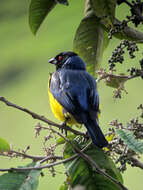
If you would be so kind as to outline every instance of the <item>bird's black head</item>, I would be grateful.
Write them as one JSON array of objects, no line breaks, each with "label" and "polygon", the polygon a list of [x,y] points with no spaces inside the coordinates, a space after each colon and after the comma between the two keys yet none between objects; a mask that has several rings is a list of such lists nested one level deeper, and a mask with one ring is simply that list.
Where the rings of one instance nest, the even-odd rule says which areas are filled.
[{"label": "bird's black head", "polygon": [[81,58],[75,53],[70,51],[68,51],[60,53],[53,58],[49,60],[49,63],[51,63],[57,66],[56,67],[57,70],[63,68],[67,69],[80,70],[85,70],[86,68],[85,64]]}]

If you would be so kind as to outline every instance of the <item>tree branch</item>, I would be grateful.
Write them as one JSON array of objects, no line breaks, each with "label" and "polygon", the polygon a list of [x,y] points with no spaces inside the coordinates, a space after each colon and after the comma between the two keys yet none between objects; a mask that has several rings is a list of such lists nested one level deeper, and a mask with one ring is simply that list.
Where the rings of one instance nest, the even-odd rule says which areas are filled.
[{"label": "tree branch", "polygon": [[[1,172],[12,171],[10,172],[15,171],[21,172],[20,171],[35,170],[49,168],[55,166],[65,163],[74,159],[77,157],[79,157],[79,156],[77,153],[75,154],[69,158],[56,162],[44,165],[45,166],[32,167],[18,168],[12,168],[4,169],[0,169]],[[88,145],[81,150],[81,152],[85,151],[91,144],[90,142]],[[46,161],[46,158],[45,156],[45,160],[44,158],[41,162],[40,160],[40,164]]]},{"label": "tree branch", "polygon": [[12,157],[10,158],[17,157],[22,157],[24,159],[28,158],[26,159],[32,159],[33,161],[33,162],[45,160],[43,162],[47,161],[48,160],[55,160],[59,159],[60,160],[64,158],[61,156],[44,156],[30,155],[20,152],[12,150],[6,154],[0,153],[1,156]]},{"label": "tree branch", "polygon": [[[135,41],[137,43],[143,43],[143,33],[128,26],[126,26],[123,30],[122,32],[118,32],[114,34],[116,37],[119,37],[119,39],[127,39],[131,41]],[[114,25],[119,25],[121,24],[121,20],[120,22],[119,20],[115,18],[114,21]]]},{"label": "tree branch", "polygon": [[141,169],[143,169],[143,163],[136,159],[137,158],[132,157],[130,158],[129,158],[132,163],[132,166],[135,166]]},{"label": "tree branch", "polygon": [[[87,155],[83,153],[86,147],[85,146],[84,150],[80,150],[76,147],[65,137],[63,135],[52,128],[50,128],[48,129],[62,137],[66,142],[70,144],[73,150],[78,153],[67,159],[66,159],[56,162],[44,165],[44,166],[21,168],[14,168],[4,169],[0,169],[1,172],[10,171],[17,171],[34,170],[48,168],[61,164],[62,164],[73,159],[78,156],[79,156],[85,160],[95,168],[97,172],[109,179],[111,181],[118,186],[123,190],[127,190],[127,188],[122,185],[122,184],[98,167],[98,165]],[[53,122],[49,120],[43,116],[41,116],[27,109],[12,103],[7,100],[3,97],[0,97],[0,101],[4,102],[7,105],[11,107],[13,107],[20,110],[25,112],[32,116],[35,120],[36,119],[40,120],[46,123],[51,126],[55,126],[61,129],[61,128],[65,129],[65,127],[64,127]],[[75,134],[81,135],[84,136],[83,133],[74,130],[70,128],[66,128]],[[42,160],[45,161],[45,160],[46,159]]]},{"label": "tree branch", "polygon": [[95,162],[94,160],[93,160],[87,155],[82,152],[78,152],[81,157],[85,160],[96,169],[96,171],[102,175],[107,178],[112,182],[118,186],[123,190],[128,190],[124,185],[119,182],[111,176],[109,175],[100,168],[98,166]]},{"label": "tree branch", "polygon": [[115,79],[120,79],[124,81],[125,82],[128,80],[138,77],[141,77],[143,75],[143,71],[141,69],[138,74],[132,75],[117,75],[119,74],[116,75],[111,72],[107,72],[103,69],[99,69],[101,70],[97,71],[98,76],[99,74],[99,79],[98,77],[97,82],[98,82],[103,79],[108,79],[106,78],[110,79],[108,78]]},{"label": "tree branch", "polygon": [[74,159],[75,158],[79,155],[77,154],[76,154],[71,157],[60,161],[48,164],[41,166],[32,167],[18,168],[12,168],[4,169],[0,169],[0,172],[4,172],[8,171],[12,172],[15,171],[20,172],[30,170],[39,170],[43,169],[48,168],[62,164]]},{"label": "tree branch", "polygon": [[62,125],[60,125],[50,120],[43,116],[38,114],[31,111],[26,108],[24,108],[13,103],[9,101],[5,98],[0,96],[0,101],[3,102],[8,106],[15,108],[24,112],[32,116],[34,120],[35,119],[36,119],[44,122],[48,124],[49,125],[57,127],[57,128],[67,130],[77,135],[85,136],[87,135],[83,133],[74,129],[73,129],[70,127]]},{"label": "tree branch", "polygon": [[[84,149],[80,150],[72,144],[70,140],[69,140],[64,136],[63,135],[52,128],[51,127],[47,127],[45,128],[48,129],[52,131],[54,133],[55,133],[61,137],[68,143],[70,144],[72,148],[76,153],[76,154],[71,157],[67,159],[66,159],[56,162],[44,165],[44,166],[33,167],[17,168],[1,169],[0,170],[1,172],[10,171],[17,171],[21,172],[19,171],[33,170],[37,170],[41,169],[48,168],[61,164],[62,164],[71,160],[79,156],[85,160],[91,165],[93,166],[98,173],[106,177],[107,178],[122,189],[123,190],[127,190],[127,188],[125,187],[119,182],[111,176],[109,175],[101,169],[98,166],[94,161],[94,160],[87,155],[82,152],[84,151],[89,147],[91,143],[88,144]],[[40,162],[40,164],[46,161],[45,160],[44,158],[43,161]],[[41,126],[41,128],[44,128],[46,127]]]},{"label": "tree branch", "polygon": [[51,129],[53,133],[55,133],[61,137],[68,143],[70,144],[74,152],[75,150],[76,154],[77,152],[79,156],[85,160],[91,165],[94,167],[97,172],[105,177],[118,186],[123,190],[128,190],[127,188],[111,176],[98,167],[98,166],[95,162],[94,160],[84,153],[82,152],[86,150],[84,149],[87,148],[90,144],[86,146],[83,150],[80,150],[71,143],[71,141],[70,141],[60,133],[56,131],[52,128],[49,128],[50,131]]}]

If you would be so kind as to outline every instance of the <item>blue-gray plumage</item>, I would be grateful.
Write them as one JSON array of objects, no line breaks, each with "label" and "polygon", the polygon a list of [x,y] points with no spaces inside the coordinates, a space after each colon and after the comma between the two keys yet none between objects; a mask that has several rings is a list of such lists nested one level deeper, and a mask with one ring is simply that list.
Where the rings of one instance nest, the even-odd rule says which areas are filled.
[{"label": "blue-gray plumage", "polygon": [[101,148],[105,146],[107,146],[108,143],[103,134],[98,124],[99,104],[99,97],[98,95],[96,82],[94,78],[86,71],[86,66],[82,59],[75,53],[73,52],[63,52],[59,54],[54,58],[53,58],[48,62],[55,64],[56,66],[56,72],[53,73],[50,80],[50,84],[49,89],[55,99],[61,104],[63,108],[63,112],[67,112],[71,114],[77,122],[78,123],[84,124],[92,140],[95,145]]}]

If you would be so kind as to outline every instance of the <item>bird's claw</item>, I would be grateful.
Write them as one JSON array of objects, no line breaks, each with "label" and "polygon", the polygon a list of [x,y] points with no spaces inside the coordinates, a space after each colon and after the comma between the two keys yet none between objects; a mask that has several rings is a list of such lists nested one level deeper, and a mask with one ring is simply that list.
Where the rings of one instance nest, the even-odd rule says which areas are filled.
[{"label": "bird's claw", "polygon": [[90,133],[86,132],[84,138],[84,140],[85,142],[89,140],[90,139],[89,134]]},{"label": "bird's claw", "polygon": [[61,125],[62,127],[60,129],[62,134],[63,133],[65,132],[66,137],[67,135],[67,128],[66,130],[67,127],[66,122],[65,122],[61,123]]}]

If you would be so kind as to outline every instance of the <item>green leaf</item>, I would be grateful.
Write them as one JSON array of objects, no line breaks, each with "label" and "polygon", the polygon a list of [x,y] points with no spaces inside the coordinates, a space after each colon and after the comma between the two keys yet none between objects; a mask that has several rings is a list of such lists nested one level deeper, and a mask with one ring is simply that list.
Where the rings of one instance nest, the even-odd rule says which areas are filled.
[{"label": "green leaf", "polygon": [[128,130],[121,129],[119,129],[115,131],[117,132],[117,133],[123,141],[127,144],[129,148],[136,152],[141,153],[139,154],[143,154],[143,141],[136,139],[135,138],[132,132]]},{"label": "green leaf", "polygon": [[114,88],[119,88],[120,87],[124,89],[124,85],[127,80],[128,80],[128,76],[124,75],[125,74],[121,74],[119,75],[113,75],[108,77],[108,80],[105,80],[106,85],[111,87]]},{"label": "green leaf", "polygon": [[[73,188],[77,185],[83,185],[86,189],[91,190],[103,190],[107,189],[114,190],[120,190],[120,188],[118,187],[109,180],[102,175],[96,172],[91,165],[81,158],[77,158],[64,164],[70,180],[69,182]],[[106,155],[102,149],[96,148],[94,147],[96,146],[91,145],[85,153],[89,156],[95,161],[97,165],[107,173],[118,181],[122,183],[123,183],[122,177],[119,171],[116,167],[112,160]],[[74,153],[72,150],[71,146],[67,143],[64,152],[64,157],[66,158],[71,157]],[[80,141],[75,141],[75,140],[71,142],[78,148],[83,148],[83,146],[87,146],[85,144]]]},{"label": "green leaf", "polygon": [[[67,137],[69,140],[73,140],[76,136],[75,134],[69,132],[67,133]],[[57,145],[60,145],[65,143],[66,141],[61,137],[59,137],[56,142]]]},{"label": "green leaf", "polygon": [[60,186],[59,190],[68,190],[68,186],[66,182],[65,182]]},{"label": "green leaf", "polygon": [[108,36],[104,29],[100,23],[100,20],[95,16],[89,16],[91,17],[87,17],[82,20],[76,32],[75,37],[73,43],[73,50],[81,56],[85,62],[86,63],[88,72],[93,76],[95,76],[96,71],[100,68],[101,61],[103,53],[104,48],[108,45],[109,39],[108,41]]},{"label": "green leaf", "polygon": [[54,7],[56,5],[56,1],[52,0],[31,0],[29,8],[29,23],[31,30],[34,33],[32,34],[36,34],[37,31],[45,18],[48,14]]},{"label": "green leaf", "polygon": [[[36,190],[38,186],[38,179],[40,175],[41,170],[28,170],[30,171],[16,172],[11,172],[4,174],[0,176],[0,190]],[[28,167],[35,166],[36,163],[32,163],[25,166]],[[24,168],[23,166],[22,168]]]},{"label": "green leaf", "polygon": [[56,0],[57,3],[63,4],[67,6],[69,5],[68,0]]},{"label": "green leaf", "polygon": [[10,151],[10,146],[7,141],[1,138],[0,139],[0,152],[5,152]]},{"label": "green leaf", "polygon": [[115,15],[116,1],[117,0],[91,0],[92,7],[94,11],[94,12],[97,17],[102,19],[102,22],[106,23],[107,21],[107,25],[109,24],[111,25],[113,23]]}]

